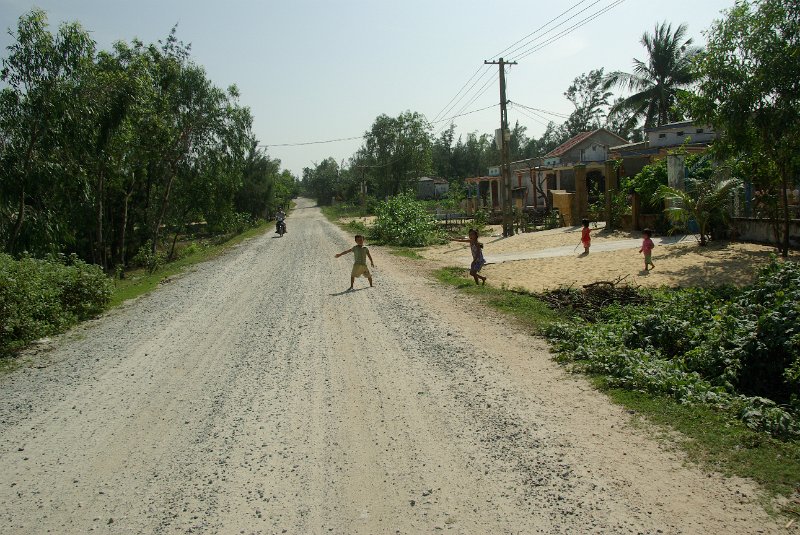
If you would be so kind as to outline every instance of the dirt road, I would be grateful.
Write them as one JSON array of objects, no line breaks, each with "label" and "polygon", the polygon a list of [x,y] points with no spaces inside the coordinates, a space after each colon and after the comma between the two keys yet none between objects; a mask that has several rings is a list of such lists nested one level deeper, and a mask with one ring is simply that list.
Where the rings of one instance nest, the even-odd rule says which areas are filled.
[{"label": "dirt road", "polygon": [[335,260],[332,255],[350,246],[352,238],[330,225],[308,201],[301,201],[283,238],[260,237],[137,300],[56,340],[52,350],[35,356],[30,365],[0,378],[0,533],[288,533],[292,534],[537,533],[785,533],[760,509],[757,490],[746,482],[707,474],[683,465],[679,454],[649,437],[649,429],[631,424],[633,417],[551,362],[546,346],[451,290],[422,279],[412,263],[374,248],[376,287],[347,292],[351,256]]}]

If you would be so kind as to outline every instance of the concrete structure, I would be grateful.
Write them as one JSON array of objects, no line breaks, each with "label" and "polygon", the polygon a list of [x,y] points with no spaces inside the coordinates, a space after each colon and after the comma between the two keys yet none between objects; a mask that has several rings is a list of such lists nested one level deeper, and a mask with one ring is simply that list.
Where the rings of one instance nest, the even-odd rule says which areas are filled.
[{"label": "concrete structure", "polygon": [[[606,129],[600,129],[580,133],[540,158],[512,162],[512,183],[520,192],[525,207],[541,208],[550,207],[550,191],[556,190],[575,193],[569,198],[576,204],[567,213],[561,212],[565,224],[579,224],[581,219],[587,216],[589,204],[596,202],[605,196],[609,182],[615,189],[617,185],[617,168],[607,163],[611,146],[626,140]],[[610,202],[606,199],[607,207]]]},{"label": "concrete structure", "polygon": [[429,177],[420,177],[417,182],[417,198],[421,200],[439,199],[446,195],[449,190],[449,184],[446,179]]},{"label": "concrete structure", "polygon": [[643,142],[620,145],[610,146],[610,158],[622,160],[622,176],[633,176],[640,172],[644,166],[658,160],[666,158],[670,152],[674,152],[678,148],[682,148],[686,154],[705,152],[709,145],[718,136],[711,126],[696,124],[690,121],[683,121],[650,128],[645,130],[647,139]]}]

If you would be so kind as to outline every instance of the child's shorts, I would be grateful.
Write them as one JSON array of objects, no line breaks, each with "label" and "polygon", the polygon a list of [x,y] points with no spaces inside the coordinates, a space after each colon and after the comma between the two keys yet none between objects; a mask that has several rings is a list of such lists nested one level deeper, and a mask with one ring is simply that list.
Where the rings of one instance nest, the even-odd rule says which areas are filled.
[{"label": "child's shorts", "polygon": [[644,255],[644,260],[646,264],[652,264],[651,259],[652,259],[652,255],[650,254],[646,254],[648,255]]},{"label": "child's shorts", "polygon": [[366,264],[354,264],[351,274],[351,278],[357,278],[363,276],[370,278],[371,276],[370,272]]}]

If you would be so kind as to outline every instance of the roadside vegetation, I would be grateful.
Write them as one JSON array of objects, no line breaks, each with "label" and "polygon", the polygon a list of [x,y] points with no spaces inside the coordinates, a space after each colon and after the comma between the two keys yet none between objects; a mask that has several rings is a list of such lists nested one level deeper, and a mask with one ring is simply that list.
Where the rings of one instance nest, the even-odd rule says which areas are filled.
[{"label": "roadside vegetation", "polygon": [[0,254],[0,359],[34,340],[61,332],[78,322],[88,318],[104,310],[110,301],[112,293],[112,282],[98,266],[87,264],[74,255],[68,257],[63,255],[52,256],[46,259],[36,259],[26,256],[18,260],[6,254]]},{"label": "roadside vegetation", "polygon": [[216,253],[224,242],[251,229],[262,229],[280,206],[286,208],[299,190],[298,181],[260,148],[252,130],[253,116],[240,102],[237,87],[218,88],[192,59],[190,47],[179,40],[175,28],[159,43],[117,41],[111,50],[98,50],[90,32],[74,21],[50,30],[45,11],[34,9],[19,18],[0,68],[0,266],[0,355],[5,355],[40,337],[51,335],[149,288],[186,265]]},{"label": "roadside vegetation", "polygon": [[[458,287],[511,316],[551,341],[558,360],[574,372],[587,374],[598,388],[652,424],[679,431],[685,438],[677,440],[690,459],[700,462],[707,468],[756,480],[772,495],[788,496],[800,490],[800,335],[796,329],[800,315],[800,265],[775,260],[760,272],[757,282],[745,288],[679,289],[648,290],[603,283],[582,289],[560,289],[536,295],[522,290],[476,286],[459,267],[437,271],[439,281]],[[797,503],[786,507],[786,512],[800,516]]]}]

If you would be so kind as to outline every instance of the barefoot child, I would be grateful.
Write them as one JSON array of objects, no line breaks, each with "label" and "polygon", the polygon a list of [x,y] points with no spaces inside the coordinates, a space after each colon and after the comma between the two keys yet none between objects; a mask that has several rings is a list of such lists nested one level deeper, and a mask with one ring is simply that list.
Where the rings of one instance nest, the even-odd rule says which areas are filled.
[{"label": "barefoot child", "polygon": [[479,284],[479,279],[485,286],[486,277],[478,274],[480,270],[486,263],[482,252],[483,244],[478,241],[478,233],[476,229],[469,229],[469,239],[455,239],[451,241],[469,243],[473,259],[470,268],[470,275],[474,278],[476,285]]},{"label": "barefoot child", "polygon": [[350,291],[353,287],[355,278],[359,277],[363,275],[367,278],[371,288],[373,285],[373,279],[365,261],[368,257],[373,269],[375,266],[373,260],[367,247],[363,246],[364,238],[362,235],[355,235],[356,246],[335,255],[336,258],[352,252],[354,255],[354,263],[351,274],[351,280]]},{"label": "barefoot child", "polygon": [[589,223],[589,220],[584,218],[582,221],[583,226],[582,231],[581,242],[584,247],[584,254],[589,254],[589,250],[591,242]]},{"label": "barefoot child", "polygon": [[654,243],[651,238],[652,230],[648,228],[643,230],[643,238],[642,245],[639,252],[644,254],[644,265],[645,271],[649,270],[648,266],[655,267],[652,261],[652,251],[654,247]]}]

